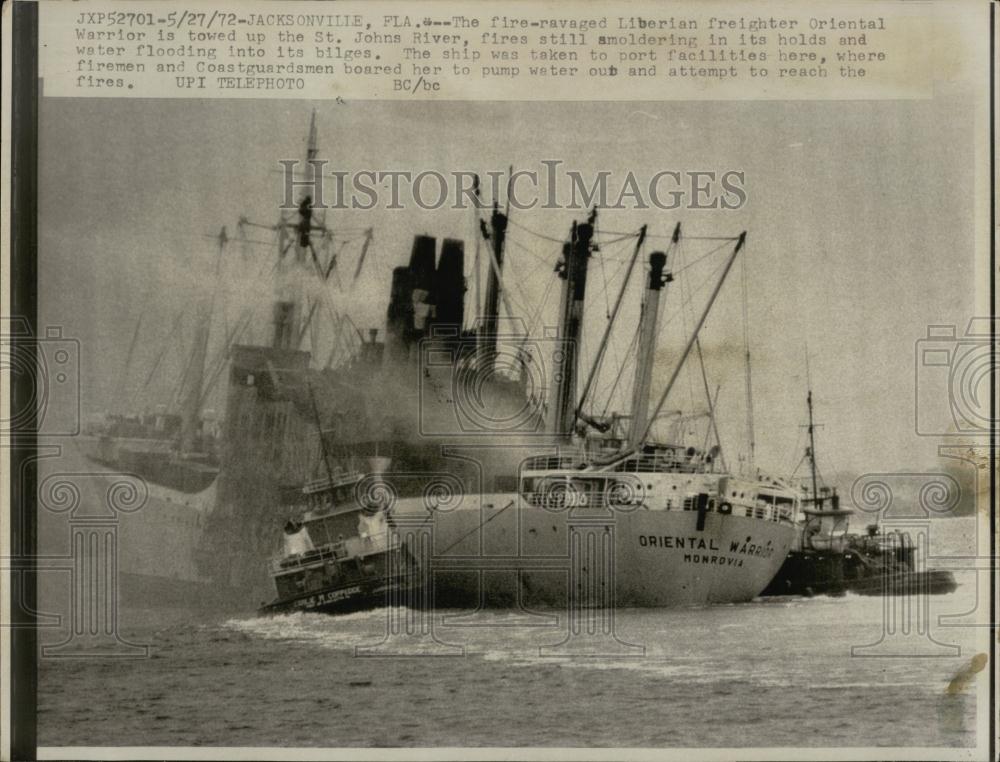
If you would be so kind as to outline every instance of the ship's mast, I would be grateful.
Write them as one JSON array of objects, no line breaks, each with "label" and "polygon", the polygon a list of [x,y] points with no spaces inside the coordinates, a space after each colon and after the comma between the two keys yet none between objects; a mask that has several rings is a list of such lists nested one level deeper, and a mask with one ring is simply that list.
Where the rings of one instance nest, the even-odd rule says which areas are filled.
[{"label": "ship's mast", "polygon": [[573,223],[569,242],[563,246],[563,260],[557,268],[559,276],[563,281],[559,330],[559,351],[562,356],[562,362],[556,364],[556,386],[554,399],[552,431],[559,437],[568,440],[571,436],[575,420],[577,366],[580,352],[588,263],[591,253],[593,236],[597,213],[595,208],[586,223]]},{"label": "ship's mast", "polygon": [[189,453],[195,450],[196,438],[200,428],[201,409],[204,390],[204,376],[211,321],[214,310],[215,293],[217,291],[223,253],[228,240],[226,229],[222,228],[217,238],[218,246],[212,295],[206,300],[199,317],[186,378],[186,385],[181,414],[182,418],[180,448],[182,453]]},{"label": "ship's mast", "polygon": [[499,210],[498,202],[494,202],[489,231],[485,231],[485,223],[483,223],[483,234],[490,239],[492,261],[488,271],[487,287],[483,315],[477,340],[477,350],[481,363],[489,363],[492,368],[495,364],[498,335],[498,319],[502,285],[500,279],[502,269],[508,216]]},{"label": "ship's mast", "polygon": [[[629,446],[634,447],[639,445],[648,424],[650,393],[660,313],[660,295],[664,285],[672,280],[672,274],[664,271],[668,259],[664,252],[653,252],[649,259],[650,271],[640,317],[639,340],[636,357],[636,370],[632,398]],[[680,229],[678,225],[674,232],[673,241],[676,245]]]},{"label": "ship's mast", "polygon": [[746,243],[746,230],[738,238],[732,251],[700,317],[679,358],[652,414],[644,430],[638,438],[640,443],[646,440],[650,433],[653,423],[659,415],[688,356],[697,339],[703,325],[706,320],[736,258]]},{"label": "ship's mast", "polygon": [[[286,225],[284,218],[279,224],[279,255],[283,260],[290,247],[294,247],[295,255],[292,261],[286,265],[286,271],[279,275],[278,294],[274,304],[273,321],[272,347],[278,349],[295,349],[304,333],[301,327],[302,317],[302,287],[300,267],[306,262],[312,246],[311,233],[315,228],[312,222],[313,212],[313,200],[310,194],[303,190],[297,211],[298,221],[293,225]],[[309,174],[315,188],[315,176],[316,168],[313,162],[318,154],[316,115],[315,109],[311,116],[305,159]],[[295,228],[293,241],[287,241],[287,227]],[[280,282],[283,276],[284,283]]]},{"label": "ship's mast", "polygon": [[615,304],[609,315],[597,354],[592,364],[577,406],[575,415],[577,420],[581,420],[600,430],[607,430],[604,424],[598,422],[583,412],[584,405],[587,401],[594,381],[601,366],[608,346],[611,333],[623,302],[634,267],[637,261],[646,237],[647,226],[643,225],[639,232],[633,254],[629,261]]},{"label": "ship's mast", "polygon": [[808,427],[809,443],[808,455],[810,464],[812,488],[812,501],[815,507],[818,505],[818,485],[815,455],[814,428],[813,414],[812,393],[810,388],[807,393],[807,402],[809,421]]},{"label": "ship's mast", "polygon": [[806,364],[807,388],[808,428],[809,443],[807,454],[810,465],[812,489],[812,500],[814,507],[818,507],[819,503],[818,498],[818,486],[817,469],[815,455],[815,446],[814,433],[815,427],[813,415],[813,406],[808,352],[807,350],[805,360]]}]

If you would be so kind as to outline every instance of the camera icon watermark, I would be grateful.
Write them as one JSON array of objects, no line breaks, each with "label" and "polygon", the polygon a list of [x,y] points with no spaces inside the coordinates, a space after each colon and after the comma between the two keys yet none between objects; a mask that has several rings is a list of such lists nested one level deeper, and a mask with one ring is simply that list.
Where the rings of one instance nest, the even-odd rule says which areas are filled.
[{"label": "camera icon watermark", "polygon": [[422,436],[523,436],[549,437],[546,425],[546,394],[561,381],[562,367],[572,355],[568,342],[548,333],[539,337],[529,337],[519,321],[511,321],[514,325],[502,325],[495,335],[468,340],[433,334],[419,342],[419,430]]},{"label": "camera icon watermark", "polygon": [[12,408],[7,416],[0,418],[0,429],[15,434],[26,427],[40,436],[73,436],[80,433],[80,344],[78,340],[63,335],[62,328],[57,326],[46,326],[42,336],[37,336],[32,332],[29,323],[25,319],[11,318],[0,321],[0,368],[7,372],[11,383],[24,389],[17,406]]},{"label": "camera icon watermark", "polygon": [[963,335],[958,337],[955,325],[933,325],[928,327],[927,336],[917,341],[915,347],[915,425],[917,434],[925,436],[954,436],[987,435],[990,431],[990,375],[997,370],[997,356],[991,342],[991,328],[995,328],[992,318],[974,317],[969,322]]},{"label": "camera icon watermark", "polygon": [[[45,575],[51,578],[58,576],[67,581],[61,612],[36,611],[36,628],[63,631],[63,641],[42,645],[41,656],[47,659],[131,659],[149,657],[149,645],[130,642],[120,631],[121,535],[123,519],[142,510],[148,502],[148,485],[137,475],[121,472],[70,472],[56,471],[43,478],[37,488],[39,513],[66,517],[68,534],[67,551],[62,553],[23,554],[0,559],[0,570],[8,571],[22,584]],[[60,606],[60,602],[50,599],[48,606]],[[49,587],[50,595],[60,587],[54,584]]]},{"label": "camera icon watermark", "polygon": [[[942,627],[989,626],[983,615],[967,612],[957,622],[954,614],[944,615],[932,616],[937,596],[952,594],[959,586],[951,570],[988,570],[990,558],[978,554],[978,534],[969,539],[952,524],[963,501],[962,484],[947,472],[868,473],[858,478],[852,487],[851,498],[855,505],[875,521],[868,536],[851,546],[851,552],[864,560],[864,567],[872,571],[874,585],[867,594],[880,596],[882,603],[881,629],[870,643],[851,645],[851,655],[857,657],[952,657],[960,654],[959,645],[942,641]],[[948,536],[949,550],[943,554],[941,546]]]}]

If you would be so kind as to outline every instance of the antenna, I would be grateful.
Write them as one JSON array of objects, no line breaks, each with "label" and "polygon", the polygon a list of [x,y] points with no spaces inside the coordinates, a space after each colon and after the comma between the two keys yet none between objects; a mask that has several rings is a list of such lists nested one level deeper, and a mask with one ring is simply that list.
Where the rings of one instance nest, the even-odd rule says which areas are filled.
[{"label": "antenna", "polygon": [[808,454],[810,464],[812,488],[813,505],[818,507],[818,491],[817,472],[815,456],[815,452],[813,408],[808,349],[806,349],[807,397],[807,404],[809,421],[808,426],[809,443]]},{"label": "antenna", "polygon": [[316,114],[316,110],[315,107],[312,111],[311,116],[307,147],[307,162],[311,162],[316,156],[318,152],[317,137]]}]

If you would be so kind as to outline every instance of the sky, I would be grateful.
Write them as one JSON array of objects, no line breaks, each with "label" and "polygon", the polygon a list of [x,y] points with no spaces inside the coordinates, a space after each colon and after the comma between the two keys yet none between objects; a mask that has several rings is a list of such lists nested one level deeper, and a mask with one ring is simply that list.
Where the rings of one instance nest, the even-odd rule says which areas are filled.
[{"label": "sky", "polygon": [[[664,326],[653,385],[658,397],[725,252],[697,237],[748,235],[746,245],[701,334],[710,386],[719,385],[719,424],[727,452],[744,449],[746,419],[741,282],[745,268],[758,465],[786,474],[800,460],[804,441],[807,350],[816,410],[821,464],[829,473],[920,469],[936,463],[936,441],[914,433],[915,348],[930,324],[956,324],[960,334],[976,308],[971,107],[961,98],[940,96],[920,101],[579,103],[353,102],[42,99],[40,114],[39,302],[41,324],[58,325],[80,342],[82,401],[90,413],[111,408],[121,397],[120,376],[137,319],[142,318],[141,343],[126,379],[126,397],[134,396],[164,346],[178,310],[190,313],[178,330],[189,337],[196,305],[215,290],[216,237],[223,225],[234,239],[239,217],[273,224],[284,189],[278,160],[301,158],[311,112],[316,108],[320,153],[332,169],[475,171],[534,168],[553,158],[586,175],[602,170],[648,177],[659,170],[742,170],[748,201],[738,210],[599,210],[597,226],[605,241],[647,223],[651,236],[642,255],[663,247],[678,221],[686,237],[672,264],[676,267],[707,255],[670,285],[664,299]],[[374,227],[375,241],[360,279],[352,281],[358,248],[345,248],[329,288],[331,303],[362,329],[383,327],[391,267],[406,263],[414,233],[464,239],[471,267],[475,220],[472,210],[389,209],[330,211],[325,221],[339,231]],[[559,244],[535,234],[562,240],[583,210],[514,210],[505,266],[512,305],[553,326],[559,293],[551,283]],[[229,243],[223,257],[223,292],[261,306],[248,339],[264,340],[269,293],[251,284],[274,252],[263,245]],[[604,245],[591,261],[583,353],[594,353],[632,242]],[[607,395],[638,318],[638,271],[614,332],[596,395]],[[700,375],[684,371],[666,407],[705,407]],[[179,350],[164,357],[151,387],[169,388],[182,366]],[[225,297],[212,335],[221,336],[239,317]],[[266,240],[268,230],[250,229],[255,240]]]}]

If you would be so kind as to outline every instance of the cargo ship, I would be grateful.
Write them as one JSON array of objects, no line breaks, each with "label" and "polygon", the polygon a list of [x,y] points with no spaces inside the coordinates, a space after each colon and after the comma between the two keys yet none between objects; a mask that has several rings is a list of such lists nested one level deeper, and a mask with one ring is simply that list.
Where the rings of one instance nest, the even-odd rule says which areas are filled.
[{"label": "cargo ship", "polygon": [[[437,606],[532,605],[561,606],[580,598],[589,584],[604,586],[585,606],[671,606],[748,601],[760,593],[779,569],[793,542],[800,499],[791,485],[759,473],[735,474],[723,465],[720,442],[708,449],[654,435],[677,375],[693,350],[700,351],[697,335],[746,239],[745,233],[734,238],[724,269],[681,355],[674,359],[673,374],[654,406],[650,398],[663,292],[671,279],[667,264],[682,235],[678,224],[667,250],[650,253],[642,290],[631,407],[628,413],[603,416],[588,408],[594,365],[584,381],[582,359],[574,348],[581,346],[588,262],[594,251],[595,215],[572,226],[557,269],[562,289],[558,339],[562,356],[547,409],[549,454],[530,454],[508,472],[483,460],[475,464],[485,477],[451,496],[446,510],[432,510],[426,497],[399,497],[389,512],[389,522],[410,527],[423,516],[433,525],[435,552],[421,561],[430,566]],[[577,542],[591,543],[577,572],[548,568],[538,561],[572,557]],[[602,582],[588,576],[597,565],[607,568]],[[639,231],[634,256],[643,249],[644,231]],[[513,489],[495,489],[502,481],[513,482]],[[610,337],[606,332],[598,358]],[[588,533],[600,525],[598,536]]]},{"label": "cargo ship", "polygon": [[[662,434],[676,419],[662,406],[688,355],[701,350],[694,330],[658,403],[651,405],[652,359],[657,343],[661,293],[670,279],[668,259],[683,239],[677,226],[665,251],[652,252],[638,296],[642,311],[635,349],[637,364],[629,414],[604,414],[595,403],[593,380],[611,338],[607,331],[585,380],[580,352],[589,259],[599,249],[596,213],[572,226],[551,266],[560,291],[558,337],[544,340],[513,311],[510,301],[509,212],[497,202],[477,208],[472,267],[463,240],[415,234],[408,263],[393,268],[384,325],[362,333],[334,302],[332,283],[348,288],[360,274],[375,240],[373,229],[338,226],[302,192],[296,209],[284,210],[275,224],[241,219],[234,237],[219,235],[220,256],[233,242],[254,239],[271,254],[264,272],[271,298],[255,300],[225,333],[220,354],[209,363],[200,331],[190,355],[178,409],[135,420],[123,414],[80,442],[80,450],[100,472],[137,474],[148,484],[150,497],[144,508],[122,519],[120,572],[138,583],[124,603],[258,601],[275,598],[277,568],[311,589],[339,585],[361,547],[354,542],[331,549],[323,533],[310,540],[320,556],[284,549],[288,526],[318,531],[335,515],[361,515],[350,501],[305,508],[304,485],[322,484],[330,475],[360,473],[359,495],[379,494],[388,535],[374,568],[418,569],[442,604],[520,599],[553,601],[571,594],[564,581],[579,512],[599,508],[614,516],[615,591],[620,605],[662,605],[749,600],[767,584],[791,546],[800,498],[788,485],[747,468],[737,475],[726,467],[721,446]],[[216,422],[205,412],[208,391],[218,378],[224,382],[224,412]],[[261,303],[269,309],[267,338],[257,344],[246,340]],[[630,234],[629,275],[641,260],[646,228]],[[732,235],[726,266],[712,295],[713,300],[747,238]],[[315,113],[306,140],[306,166],[319,152]],[[416,517],[435,535],[416,544],[407,524]],[[470,271],[476,272],[475,298],[467,309]],[[608,332],[626,299],[626,276]],[[312,562],[338,571],[317,578]],[[295,553],[300,561],[283,568],[280,560]],[[285,586],[275,604],[296,597]],[[372,565],[360,560],[361,579]]]},{"label": "cargo ship", "polygon": [[[351,439],[342,428],[322,433],[323,450],[349,459],[382,455],[381,467],[358,482],[353,513],[372,503],[385,517],[385,535],[395,536],[420,589],[416,599],[444,608],[563,606],[577,600],[587,607],[644,606],[662,607],[748,601],[760,594],[780,568],[795,538],[800,496],[790,484],[756,471],[738,475],[726,467],[718,440],[712,448],[658,438],[664,405],[682,367],[693,351],[701,353],[697,337],[747,236],[734,236],[720,277],[655,406],[651,394],[663,289],[672,279],[667,263],[682,237],[678,224],[666,250],[650,253],[643,283],[631,404],[628,414],[602,415],[588,408],[593,379],[626,294],[627,276],[583,387],[581,347],[588,263],[595,249],[596,212],[572,226],[554,269],[561,283],[560,316],[549,386],[540,396],[530,382],[530,365],[518,354],[525,337],[504,335],[498,326],[503,234],[509,219],[495,206],[482,234],[492,245],[487,298],[475,332],[462,333],[460,314],[454,324],[444,323],[425,295],[443,293],[422,283],[420,272],[434,272],[434,249],[425,241],[415,243],[409,268],[396,268],[387,320],[386,364],[412,391],[447,390],[443,404],[392,393],[398,422],[408,424],[395,443],[383,441],[373,428],[367,442]],[[336,555],[336,543],[313,538],[315,595],[337,594],[340,573],[324,577],[324,556]],[[285,574],[274,574],[276,598],[267,610],[278,610],[292,602]],[[335,521],[347,510],[331,505],[304,522],[319,532],[323,521]],[[463,384],[476,384],[479,419],[461,406]],[[633,266],[644,248],[645,227],[634,235]],[[409,304],[424,304],[431,321],[422,324]],[[272,572],[293,559],[287,552],[271,562]],[[709,399],[710,431],[719,439]],[[512,359],[513,374],[506,373],[500,358]]]},{"label": "cargo ship", "polygon": [[[63,456],[70,463],[80,460],[81,473],[87,473],[97,491],[88,499],[100,501],[123,475],[143,481],[145,502],[136,512],[117,516],[119,552],[118,564],[121,599],[126,605],[186,606],[198,602],[215,602],[227,592],[198,569],[196,549],[217,497],[216,481],[220,472],[219,440],[213,411],[205,409],[209,334],[215,308],[215,290],[191,313],[195,326],[178,389],[171,395],[177,403],[173,409],[162,403],[141,414],[126,411],[127,383],[137,346],[142,340],[142,316],[136,322],[114,399],[121,409],[89,422]],[[217,239],[216,280],[227,237],[224,228]],[[159,371],[166,350],[162,351],[147,374],[147,386]],[[174,322],[172,334],[179,328],[183,311]]]}]

